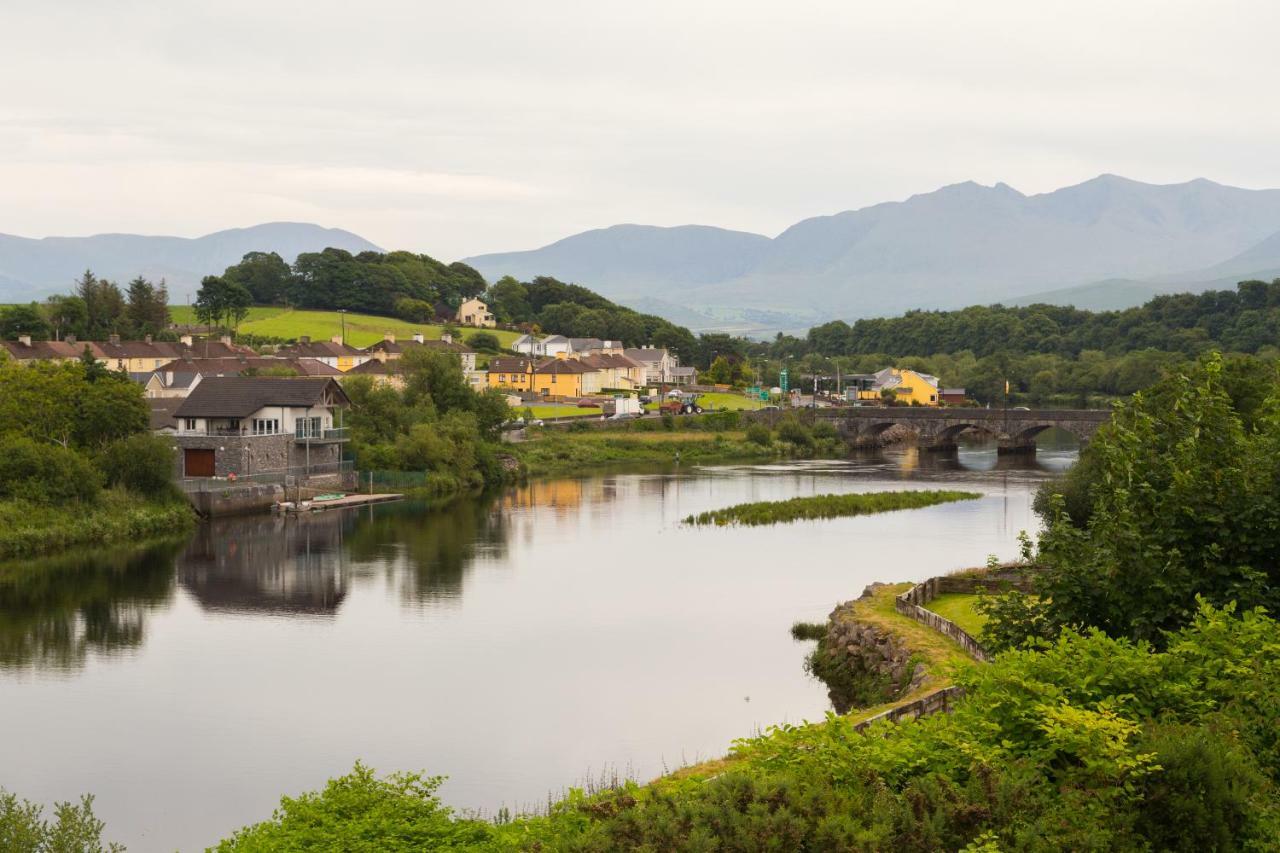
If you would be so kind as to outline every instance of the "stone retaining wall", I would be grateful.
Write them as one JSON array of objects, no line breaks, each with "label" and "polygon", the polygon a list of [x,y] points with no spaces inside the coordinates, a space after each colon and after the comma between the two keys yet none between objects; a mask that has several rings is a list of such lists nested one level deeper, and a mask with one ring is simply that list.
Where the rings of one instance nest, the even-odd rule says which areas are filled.
[{"label": "stone retaining wall", "polygon": [[990,655],[977,639],[953,622],[926,608],[926,604],[942,593],[975,594],[982,590],[993,591],[1003,588],[1011,588],[1026,592],[1031,591],[1031,583],[1025,572],[1025,568],[1005,565],[988,572],[932,577],[896,597],[895,606],[897,611],[941,633],[956,642],[972,657],[983,662],[990,661]]},{"label": "stone retaining wall", "polygon": [[915,719],[929,714],[949,712],[952,702],[963,695],[963,687],[952,686],[937,690],[911,702],[887,710],[854,725],[854,731],[864,731],[875,723],[883,721],[896,722],[903,719]]}]

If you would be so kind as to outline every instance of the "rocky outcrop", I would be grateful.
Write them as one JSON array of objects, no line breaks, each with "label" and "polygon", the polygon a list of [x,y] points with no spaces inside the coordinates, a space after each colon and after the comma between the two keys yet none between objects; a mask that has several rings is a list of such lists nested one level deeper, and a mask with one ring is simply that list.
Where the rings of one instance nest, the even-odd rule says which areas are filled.
[{"label": "rocky outcrop", "polygon": [[[828,630],[809,659],[809,670],[827,684],[829,696],[836,711],[843,714],[855,707],[865,707],[895,700],[919,687],[927,677],[927,669],[898,637],[874,625],[858,620],[854,602],[847,602],[836,607],[829,617]],[[874,584],[864,592],[863,598],[868,597],[879,584]]]}]

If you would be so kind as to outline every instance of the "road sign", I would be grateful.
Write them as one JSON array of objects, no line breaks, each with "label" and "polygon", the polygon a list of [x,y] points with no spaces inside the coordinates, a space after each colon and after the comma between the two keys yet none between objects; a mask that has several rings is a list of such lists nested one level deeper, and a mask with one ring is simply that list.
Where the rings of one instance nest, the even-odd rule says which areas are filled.
[{"label": "road sign", "polygon": [[789,390],[789,378],[787,369],[783,368],[780,372],[779,377],[779,386],[784,393]]}]

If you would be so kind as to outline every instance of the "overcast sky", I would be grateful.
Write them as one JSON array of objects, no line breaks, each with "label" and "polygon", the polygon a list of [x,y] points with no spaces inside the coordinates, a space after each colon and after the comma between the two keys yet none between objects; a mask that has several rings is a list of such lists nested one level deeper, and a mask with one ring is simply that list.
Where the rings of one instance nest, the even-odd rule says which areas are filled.
[{"label": "overcast sky", "polygon": [[581,230],[623,222],[720,225],[772,235],[801,218],[899,198],[969,179],[1037,193],[1109,172],[1155,183],[1203,177],[1246,187],[1279,187],[1280,4],[1272,2],[841,2],[487,0],[320,2],[0,0],[0,232],[36,237],[117,231],[190,235],[273,220],[311,221],[354,231],[384,247],[422,250],[447,260],[481,252],[531,248]]}]

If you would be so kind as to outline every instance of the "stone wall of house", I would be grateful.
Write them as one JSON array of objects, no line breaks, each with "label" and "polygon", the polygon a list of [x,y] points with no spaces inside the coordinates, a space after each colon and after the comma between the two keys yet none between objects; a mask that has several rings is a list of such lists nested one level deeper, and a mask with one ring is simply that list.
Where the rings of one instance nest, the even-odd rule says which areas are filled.
[{"label": "stone wall of house", "polygon": [[182,450],[188,448],[215,450],[215,476],[221,478],[233,474],[240,477],[277,472],[283,473],[288,469],[293,469],[290,473],[297,475],[309,464],[321,473],[335,471],[341,458],[341,444],[335,443],[312,444],[309,449],[304,443],[297,442],[291,433],[265,436],[209,436],[183,435],[173,437],[179,449],[176,462],[178,477],[183,475]]}]

